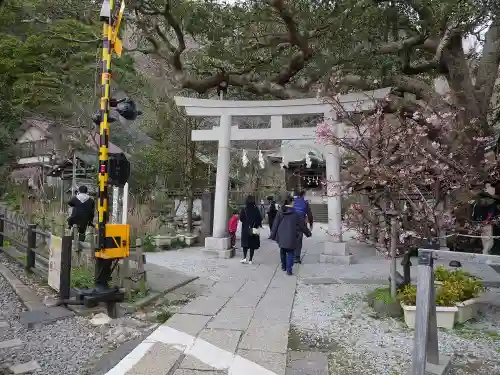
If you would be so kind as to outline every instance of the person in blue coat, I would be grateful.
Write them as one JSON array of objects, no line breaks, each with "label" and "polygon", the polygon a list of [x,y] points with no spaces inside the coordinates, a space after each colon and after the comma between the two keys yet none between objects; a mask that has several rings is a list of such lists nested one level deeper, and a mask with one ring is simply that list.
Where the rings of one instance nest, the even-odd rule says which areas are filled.
[{"label": "person in blue coat", "polygon": [[308,229],[304,219],[294,209],[291,205],[292,200],[290,197],[286,197],[283,201],[282,208],[274,222],[273,225],[270,238],[278,243],[280,250],[280,254],[282,270],[287,272],[288,275],[293,275],[292,271],[296,249],[300,244],[300,240],[304,233],[307,237],[311,237],[311,231]]}]

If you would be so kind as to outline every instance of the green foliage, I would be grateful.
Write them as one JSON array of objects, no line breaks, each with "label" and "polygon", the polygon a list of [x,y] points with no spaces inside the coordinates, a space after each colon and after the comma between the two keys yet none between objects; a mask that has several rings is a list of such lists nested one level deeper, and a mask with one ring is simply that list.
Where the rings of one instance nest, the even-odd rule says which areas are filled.
[{"label": "green foliage", "polygon": [[394,298],[392,298],[390,288],[384,287],[380,287],[369,293],[368,297],[369,299],[378,300],[384,302],[385,304],[389,304],[393,302],[394,302]]},{"label": "green foliage", "polygon": [[146,233],[142,238],[142,247],[144,252],[153,252],[157,249],[156,248],[154,241],[154,237],[152,233]]},{"label": "green foliage", "polygon": [[442,265],[439,265],[434,271],[435,280],[438,281],[442,281],[442,282],[450,280],[466,280],[472,278],[474,278],[471,274],[461,269],[457,269],[452,271],[448,269]]},{"label": "green foliage", "polygon": [[[2,170],[12,158],[12,148],[13,142],[18,133],[22,118],[27,114],[35,114],[60,119],[81,119],[82,113],[88,118],[97,103],[97,91],[100,54],[100,35],[99,10],[92,1],[32,0],[7,0],[0,8],[0,174],[0,178],[5,174]],[[113,60],[113,76],[115,83],[125,90],[129,89],[133,93],[140,89],[142,83],[133,66],[133,61],[129,55],[123,58]]]},{"label": "green foliage", "polygon": [[71,273],[71,277],[70,284],[71,288],[92,288],[95,282],[94,278],[94,274],[92,269],[82,266],[80,267],[72,268]]},{"label": "green foliage", "polygon": [[[456,304],[476,297],[485,290],[483,282],[467,273],[460,270],[456,270],[448,273],[438,267],[439,273],[440,276],[445,278],[439,286],[436,291],[435,301],[437,306],[455,306]],[[417,291],[417,287],[413,285],[406,285],[398,294],[398,299],[406,305],[412,306],[416,306]]]},{"label": "green foliage", "polygon": [[417,289],[415,285],[405,285],[399,292],[397,298],[404,304],[408,306],[416,306]]},{"label": "green foliage", "polygon": [[164,323],[173,316],[173,313],[171,311],[164,309],[163,308],[156,316],[156,320],[157,322],[162,324]]}]

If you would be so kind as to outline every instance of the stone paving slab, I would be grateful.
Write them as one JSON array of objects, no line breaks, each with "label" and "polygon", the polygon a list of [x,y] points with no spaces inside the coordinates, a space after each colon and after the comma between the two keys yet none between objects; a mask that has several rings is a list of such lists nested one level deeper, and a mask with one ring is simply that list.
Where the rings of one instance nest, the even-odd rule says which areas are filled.
[{"label": "stone paving slab", "polygon": [[286,354],[280,353],[274,353],[257,350],[251,350],[239,349],[237,354],[244,358],[249,360],[273,372],[278,375],[285,375],[286,363]]},{"label": "stone paving slab", "polygon": [[247,329],[249,325],[252,318],[254,312],[252,308],[230,307],[224,307],[215,317],[208,325],[208,328],[214,328],[243,331]]},{"label": "stone paving slab", "polygon": [[208,371],[192,370],[184,369],[179,369],[175,371],[173,375],[227,375],[229,371],[218,371],[220,370]]},{"label": "stone paving slab", "polygon": [[182,332],[195,336],[206,326],[211,319],[211,316],[202,315],[182,314],[176,314],[168,320],[165,324],[170,327]]},{"label": "stone paving slab", "polygon": [[288,320],[284,318],[285,323],[275,323],[271,325],[267,324],[263,325],[258,322],[251,322],[250,326],[244,334],[238,349],[258,350],[262,351],[286,354],[287,350],[289,325]]},{"label": "stone paving slab", "polygon": [[170,370],[174,367],[181,358],[182,352],[175,348],[162,343],[155,343],[146,353],[133,368],[125,373],[125,375],[159,375],[168,374]]},{"label": "stone paving slab", "polygon": [[243,293],[240,291],[227,303],[225,307],[236,308],[246,307],[249,308],[255,308],[261,299],[264,292],[251,292]]},{"label": "stone paving slab", "polygon": [[19,364],[14,365],[9,367],[9,370],[15,375],[19,375],[28,373],[32,373],[40,369],[40,366],[37,361],[30,361],[30,362]]},{"label": "stone paving slab", "polygon": [[296,369],[288,367],[287,366],[285,373],[285,375],[328,375],[328,371],[319,370],[315,369]]},{"label": "stone paving slab", "polygon": [[266,311],[263,309],[256,310],[251,322],[251,323],[255,324],[259,326],[264,326],[276,324],[280,324],[288,321],[290,317],[291,313],[290,309],[281,308],[277,307],[273,310]]},{"label": "stone paving slab", "polygon": [[205,329],[200,332],[198,337],[218,347],[231,353],[235,353],[236,349],[241,337],[242,332],[240,331],[219,329]]},{"label": "stone paving slab", "polygon": [[12,339],[10,340],[0,341],[0,349],[4,349],[18,347],[19,347],[25,344],[20,340],[18,339]]},{"label": "stone paving slab", "polygon": [[187,355],[181,363],[179,367],[179,369],[197,370],[202,371],[212,371],[216,370],[212,367],[204,363],[195,357]]},{"label": "stone paving slab", "polygon": [[227,297],[220,297],[209,295],[211,296],[202,296],[197,298],[182,308],[180,312],[186,314],[204,315],[211,316],[216,315],[221,308],[228,302],[229,298]]},{"label": "stone paving slab", "polygon": [[38,324],[46,324],[54,322],[63,319],[74,316],[74,313],[68,309],[60,306],[50,307],[23,312],[20,315],[20,323],[26,327],[31,328]]},{"label": "stone paving slab", "polygon": [[190,276],[162,266],[160,266],[146,262],[144,266],[147,276],[148,285],[152,290],[160,292],[168,292],[190,283],[198,278],[198,276]]},{"label": "stone paving slab", "polygon": [[299,370],[303,372],[297,372],[297,374],[301,374],[328,375],[328,359],[326,354],[322,352],[312,351],[290,351],[289,356],[288,367],[295,370]]},{"label": "stone paving slab", "polygon": [[236,278],[228,280],[221,280],[217,283],[209,290],[207,295],[219,297],[231,297],[236,294],[241,287],[246,283],[246,279]]}]

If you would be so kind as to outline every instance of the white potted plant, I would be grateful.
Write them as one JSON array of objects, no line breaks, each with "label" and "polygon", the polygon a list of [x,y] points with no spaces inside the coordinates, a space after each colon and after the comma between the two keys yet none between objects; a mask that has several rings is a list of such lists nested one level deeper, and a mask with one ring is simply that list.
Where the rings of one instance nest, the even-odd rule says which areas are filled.
[{"label": "white potted plant", "polygon": [[480,279],[461,269],[457,269],[452,271],[447,269],[442,265],[437,267],[434,273],[435,275],[436,282],[442,285],[447,282],[453,283],[460,286],[460,294],[456,298],[460,301],[456,303],[458,309],[457,316],[457,323],[463,323],[478,316],[478,297],[485,289],[484,284]]},{"label": "white potted plant", "polygon": [[165,230],[164,234],[160,234],[154,237],[156,247],[162,248],[163,247],[167,247],[171,246],[173,242],[176,238],[176,236],[172,234],[171,230],[167,229],[168,230]]},{"label": "white potted plant", "polygon": [[184,235],[185,244],[188,246],[189,246],[193,245],[196,241],[197,237],[195,234],[191,233]]},{"label": "white potted plant", "polygon": [[[477,316],[478,310],[477,298],[484,289],[482,281],[461,270],[447,271],[449,273],[442,280],[440,285],[436,288],[436,315],[438,327],[452,329],[456,322],[463,323]],[[414,328],[415,324],[416,302],[416,286],[412,285],[408,285],[403,288],[398,295],[403,309],[406,323],[410,328]]]},{"label": "white potted plant", "polygon": [[[415,285],[407,285],[398,293],[398,298],[400,299],[404,314],[404,320],[408,327],[413,329],[415,328],[416,310],[416,303],[417,289]],[[438,306],[436,302],[436,313],[437,327],[442,328],[452,329],[455,324],[458,309],[455,305],[450,303],[448,306]]]}]

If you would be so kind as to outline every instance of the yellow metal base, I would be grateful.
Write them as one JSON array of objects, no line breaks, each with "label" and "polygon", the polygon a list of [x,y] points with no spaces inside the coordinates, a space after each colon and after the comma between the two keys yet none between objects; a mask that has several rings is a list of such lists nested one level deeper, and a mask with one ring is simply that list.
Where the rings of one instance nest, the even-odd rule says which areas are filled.
[{"label": "yellow metal base", "polygon": [[102,251],[96,251],[95,254],[96,257],[104,259],[110,259],[125,258],[130,256],[130,224],[106,224],[106,248]]}]

